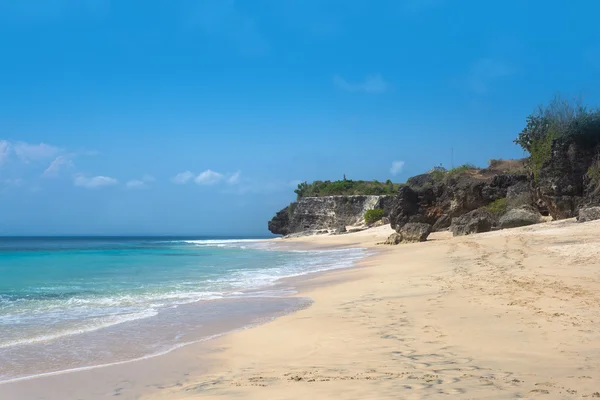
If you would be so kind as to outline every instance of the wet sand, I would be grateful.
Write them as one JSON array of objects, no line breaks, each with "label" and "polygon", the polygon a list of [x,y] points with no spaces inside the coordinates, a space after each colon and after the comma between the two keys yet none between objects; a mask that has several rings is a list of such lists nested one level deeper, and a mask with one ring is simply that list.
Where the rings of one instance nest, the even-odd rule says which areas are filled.
[{"label": "wet sand", "polygon": [[[570,220],[459,238],[449,238],[447,234],[433,234],[430,242],[381,248],[379,253],[361,262],[358,268],[316,276],[302,284],[302,293],[316,300],[311,307],[256,328],[226,336],[211,343],[210,371],[206,374],[188,378],[183,386],[154,393],[148,399],[351,399],[484,398],[488,399],[537,398],[555,399],[600,397],[600,221],[582,224]],[[301,245],[358,243],[371,247],[388,233],[382,227],[379,231],[293,240]]]},{"label": "wet sand", "polygon": [[[335,399],[458,398],[481,398],[492,399],[529,398],[563,399],[600,397],[600,221],[580,224],[570,220],[452,239],[447,233],[433,234],[428,242],[395,246],[375,246],[390,233],[389,226],[341,236],[323,236],[277,241],[284,246],[359,246],[373,249],[373,255],[359,262],[356,268],[311,275],[293,282],[302,295],[315,300],[310,307],[259,326],[182,348],[166,355],[133,363],[33,380],[12,385],[0,385],[0,398],[6,399],[7,388],[38,388],[37,394],[64,393],[63,399],[82,398],[206,399]],[[13,397],[20,399],[53,397]]]}]

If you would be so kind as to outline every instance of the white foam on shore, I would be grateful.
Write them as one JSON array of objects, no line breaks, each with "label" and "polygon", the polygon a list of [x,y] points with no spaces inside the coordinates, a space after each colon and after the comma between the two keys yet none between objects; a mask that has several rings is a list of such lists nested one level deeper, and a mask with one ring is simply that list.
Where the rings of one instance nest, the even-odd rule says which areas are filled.
[{"label": "white foam on shore", "polygon": [[129,360],[119,361],[111,363],[67,369],[64,370],[48,372],[21,377],[13,378],[6,380],[0,381],[0,385],[30,380],[32,379],[58,375],[74,372],[84,371],[130,363],[144,360],[167,354],[182,347],[196,343],[198,343],[217,338],[224,335],[238,331],[243,330],[248,328],[242,328],[225,332],[213,335],[194,341],[178,344],[166,350],[152,354]]},{"label": "white foam on shore", "polygon": [[[315,250],[281,250],[262,245],[269,240],[251,239],[243,240],[211,240],[185,241],[188,243],[201,246],[232,247],[244,248],[243,244],[256,243],[256,250],[280,251],[284,253],[301,253],[313,256],[304,258],[285,261],[279,266],[235,271],[213,281],[207,280],[203,282],[215,285],[225,290],[218,292],[209,290],[210,285],[201,291],[176,290],[171,292],[151,293],[141,296],[131,295],[97,298],[71,298],[65,304],[84,309],[91,307],[88,311],[92,311],[94,306],[113,306],[117,307],[134,306],[144,306],[149,307],[138,312],[129,312],[125,314],[109,315],[93,319],[89,324],[47,335],[39,335],[24,339],[19,339],[0,344],[0,349],[46,342],[70,336],[91,332],[127,322],[156,316],[163,306],[176,307],[181,304],[188,304],[205,300],[228,299],[236,299],[248,297],[271,298],[284,297],[295,293],[289,288],[268,289],[283,279],[332,270],[353,267],[355,262],[367,256],[367,252],[362,248]],[[190,342],[175,344],[166,350],[133,359],[97,365],[73,368],[59,371],[36,374],[4,380],[0,380],[0,384],[14,382],[41,377],[128,363],[163,355],[187,345],[208,340],[236,331],[236,329]],[[182,285],[188,284],[192,285],[196,282],[181,282]],[[243,327],[237,330],[246,329],[257,324]],[[60,312],[60,307],[54,310]]]},{"label": "white foam on shore", "polygon": [[[212,291],[207,287],[200,290],[177,290],[159,293],[148,293],[144,295],[118,295],[106,297],[78,297],[46,304],[41,308],[8,314],[0,317],[0,322],[8,324],[12,323],[25,323],[31,319],[44,318],[49,325],[59,322],[64,318],[70,319],[76,316],[84,323],[49,334],[36,335],[0,343],[0,349],[55,340],[63,337],[91,332],[127,322],[153,317],[164,307],[174,307],[201,301],[228,298],[259,297],[283,297],[291,294],[290,290],[267,290],[282,279],[296,277],[308,274],[352,267],[356,261],[367,255],[361,247],[351,249],[317,250],[300,250],[282,251],[286,253],[300,253],[314,255],[301,260],[293,260],[276,267],[236,271],[217,279],[203,281],[210,285],[220,286],[224,291]],[[65,307],[71,308],[65,318]],[[183,282],[192,285],[195,282]]]},{"label": "white foam on shore", "polygon": [[268,318],[260,319],[253,323],[245,325],[239,328],[226,331],[208,336],[197,340],[176,344],[167,349],[155,353],[132,359],[102,364],[73,368],[63,370],[47,372],[20,377],[4,380],[0,380],[0,385],[26,381],[38,378],[60,375],[69,373],[86,371],[113,366],[122,365],[145,360],[165,355],[170,353],[176,350],[190,345],[204,342],[224,336],[233,333],[253,328],[272,321],[281,316],[289,314],[309,306],[313,301],[309,301],[304,306],[278,313]]},{"label": "white foam on shore", "polygon": [[45,342],[58,339],[63,337],[76,335],[95,331],[101,329],[131,321],[152,317],[158,315],[157,311],[152,309],[136,313],[121,315],[114,315],[105,317],[94,323],[90,323],[84,326],[74,329],[55,332],[54,334],[37,336],[25,339],[15,340],[4,343],[0,343],[0,349],[30,344]]},{"label": "white foam on shore", "polygon": [[178,241],[178,243],[184,243],[191,244],[202,247],[240,247],[239,244],[257,243],[269,241],[271,239],[209,239],[205,240],[188,240]]}]

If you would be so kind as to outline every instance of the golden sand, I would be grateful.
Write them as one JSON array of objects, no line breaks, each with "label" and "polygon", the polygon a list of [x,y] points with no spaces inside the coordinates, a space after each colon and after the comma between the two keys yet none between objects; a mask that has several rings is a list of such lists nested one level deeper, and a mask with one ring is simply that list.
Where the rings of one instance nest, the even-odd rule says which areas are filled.
[{"label": "golden sand", "polygon": [[423,398],[494,399],[532,398],[559,399],[600,397],[600,221],[580,224],[570,220],[452,239],[447,233],[431,235],[428,242],[393,246],[377,246],[391,231],[389,226],[338,236],[322,236],[278,241],[282,246],[327,247],[331,246],[368,247],[375,253],[353,268],[325,273],[296,281],[301,296],[312,297],[313,306],[260,326],[182,348],[163,356],[117,366],[32,380],[13,386],[0,387],[0,393],[30,393],[29,399],[61,393],[61,399],[79,398],[166,399],[419,399]]},{"label": "golden sand", "polygon": [[281,242],[308,246],[347,245],[377,248],[378,253],[361,262],[358,268],[320,275],[301,285],[302,295],[312,297],[316,302],[309,308],[256,328],[226,336],[212,343],[211,370],[206,374],[186,379],[182,386],[154,393],[152,399],[376,399],[460,398],[495,399],[524,398],[592,398],[600,396],[600,222],[578,224],[571,220],[460,238],[449,238],[447,234],[433,234],[429,242],[388,247],[373,246],[390,233],[389,226],[342,236],[314,237]]}]

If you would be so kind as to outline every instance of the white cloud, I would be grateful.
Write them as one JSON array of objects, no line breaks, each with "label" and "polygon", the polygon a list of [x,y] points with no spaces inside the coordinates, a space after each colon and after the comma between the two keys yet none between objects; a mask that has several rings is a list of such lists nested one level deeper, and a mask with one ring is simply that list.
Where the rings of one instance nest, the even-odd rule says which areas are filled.
[{"label": "white cloud", "polygon": [[379,75],[371,75],[367,76],[363,82],[353,83],[349,82],[339,75],[334,75],[333,82],[335,86],[342,90],[350,92],[362,92],[375,94],[376,93],[383,93],[391,89],[391,85],[384,80],[382,76],[378,74]]},{"label": "white cloud", "polygon": [[15,142],[12,146],[14,152],[23,162],[27,163],[31,161],[35,161],[47,159],[54,157],[62,151],[60,148],[50,145],[43,143],[35,144],[31,144],[24,142]]},{"label": "white cloud", "polygon": [[191,171],[187,170],[189,171],[182,172],[178,174],[171,179],[172,182],[176,184],[185,184],[189,181],[194,177],[194,175]]},{"label": "white cloud", "polygon": [[8,159],[13,152],[22,162],[27,163],[34,161],[42,160],[54,157],[62,151],[60,148],[50,145],[44,143],[34,144],[23,142],[13,142],[5,140],[0,140],[0,164],[8,160]]},{"label": "white cloud", "polygon": [[102,176],[88,177],[81,175],[75,177],[74,184],[76,186],[92,189],[97,188],[116,185],[119,182],[115,179],[110,177]]},{"label": "white cloud", "polygon": [[390,169],[390,173],[393,175],[397,175],[398,173],[402,172],[405,162],[403,161],[397,160],[399,161],[393,161]]},{"label": "white cloud", "polygon": [[216,172],[209,169],[201,173],[195,178],[195,182],[198,184],[203,185],[211,185],[216,183],[222,180],[223,179],[223,175],[217,172]]},{"label": "white cloud", "polygon": [[57,177],[62,170],[70,169],[74,167],[74,163],[70,160],[69,156],[62,155],[55,158],[48,167],[42,174],[43,177]]},{"label": "white cloud", "polygon": [[241,171],[237,171],[237,172],[231,175],[227,180],[228,183],[233,185],[239,183],[241,175]]},{"label": "white cloud", "polygon": [[143,176],[141,180],[134,179],[129,181],[125,184],[127,188],[132,189],[140,189],[147,188],[149,183],[154,182],[155,178],[147,174]]},{"label": "white cloud", "polygon": [[8,141],[4,140],[0,140],[0,165],[1,165],[8,159],[11,148],[10,144]]}]

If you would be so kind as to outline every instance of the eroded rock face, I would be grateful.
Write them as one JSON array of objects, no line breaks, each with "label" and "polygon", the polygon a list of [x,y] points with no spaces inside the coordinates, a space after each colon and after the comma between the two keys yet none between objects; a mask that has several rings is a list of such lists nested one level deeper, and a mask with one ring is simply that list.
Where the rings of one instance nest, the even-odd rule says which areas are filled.
[{"label": "eroded rock face", "polygon": [[414,242],[421,242],[426,241],[428,237],[432,230],[431,225],[424,223],[407,223],[400,229],[400,233],[402,237],[402,241],[407,243]]},{"label": "eroded rock face", "polygon": [[288,235],[307,231],[326,230],[338,233],[346,232],[346,226],[364,223],[364,215],[367,210],[377,208],[383,208],[387,216],[391,207],[393,196],[358,196],[332,196],[303,198],[278,212],[268,225],[269,230],[275,234]]},{"label": "eroded rock face", "polygon": [[509,208],[516,208],[527,205],[534,205],[535,203],[533,198],[533,194],[531,188],[531,183],[527,180],[523,180],[512,185],[507,188],[507,192],[506,197]]},{"label": "eroded rock face", "polygon": [[291,211],[289,206],[276,213],[276,214],[268,223],[268,230],[274,234],[287,235],[291,233],[290,228],[290,217],[289,215]]},{"label": "eroded rock face", "polygon": [[535,195],[547,205],[550,215],[555,219],[573,218],[582,204],[589,204],[593,202],[589,198],[590,194],[586,191],[586,175],[599,150],[598,145],[593,145],[571,138],[553,139],[551,150],[551,157],[542,165],[535,183]]},{"label": "eroded rock face", "polygon": [[597,206],[593,207],[588,207],[579,209],[578,214],[577,221],[580,222],[586,222],[596,220],[600,220],[600,206]]},{"label": "eroded rock face", "polygon": [[520,197],[519,203],[531,204],[531,199],[527,174],[498,174],[489,176],[475,176],[464,174],[452,177],[436,182],[431,174],[423,174],[408,180],[409,185],[400,189],[394,202],[390,217],[392,228],[398,231],[407,223],[426,223],[432,225],[433,232],[447,229],[451,225],[452,219],[485,206],[499,199],[508,197],[509,191],[515,200]]},{"label": "eroded rock face", "polygon": [[[504,228],[539,222],[536,210],[543,215],[551,215],[555,220],[577,216],[580,209],[600,206],[600,182],[592,180],[587,174],[590,167],[598,158],[600,143],[586,142],[582,139],[569,137],[553,140],[550,157],[541,167],[534,180],[533,174],[514,174],[491,168],[456,175],[441,170],[409,178],[406,186],[401,187],[396,196],[335,196],[316,198],[304,198],[277,213],[269,223],[269,230],[275,234],[288,235],[307,231],[326,230],[330,232],[343,232],[345,227],[363,223],[364,213],[368,208],[383,208],[392,228],[399,232],[404,225],[411,223],[423,223],[431,225],[434,231],[444,230],[454,225],[452,229],[455,234],[467,234],[486,231],[491,220],[492,226]],[[484,217],[480,213],[470,214],[497,200],[505,198],[508,211],[501,221]],[[527,165],[521,162],[521,167],[512,171],[523,171]],[[454,223],[455,218],[465,216]]]},{"label": "eroded rock face", "polygon": [[420,222],[423,217],[420,211],[420,207],[419,194],[408,186],[402,186],[399,190],[397,195],[393,201],[392,209],[389,216],[391,227],[397,231],[405,224],[411,222]]},{"label": "eroded rock face", "polygon": [[523,207],[511,209],[504,214],[499,220],[499,227],[502,229],[512,228],[536,224],[541,222],[542,218],[540,213],[536,210],[531,207]]},{"label": "eroded rock face", "polygon": [[491,231],[497,221],[495,215],[484,209],[477,209],[479,210],[474,210],[464,215],[452,219],[452,223],[450,229],[454,236],[460,236]]}]

